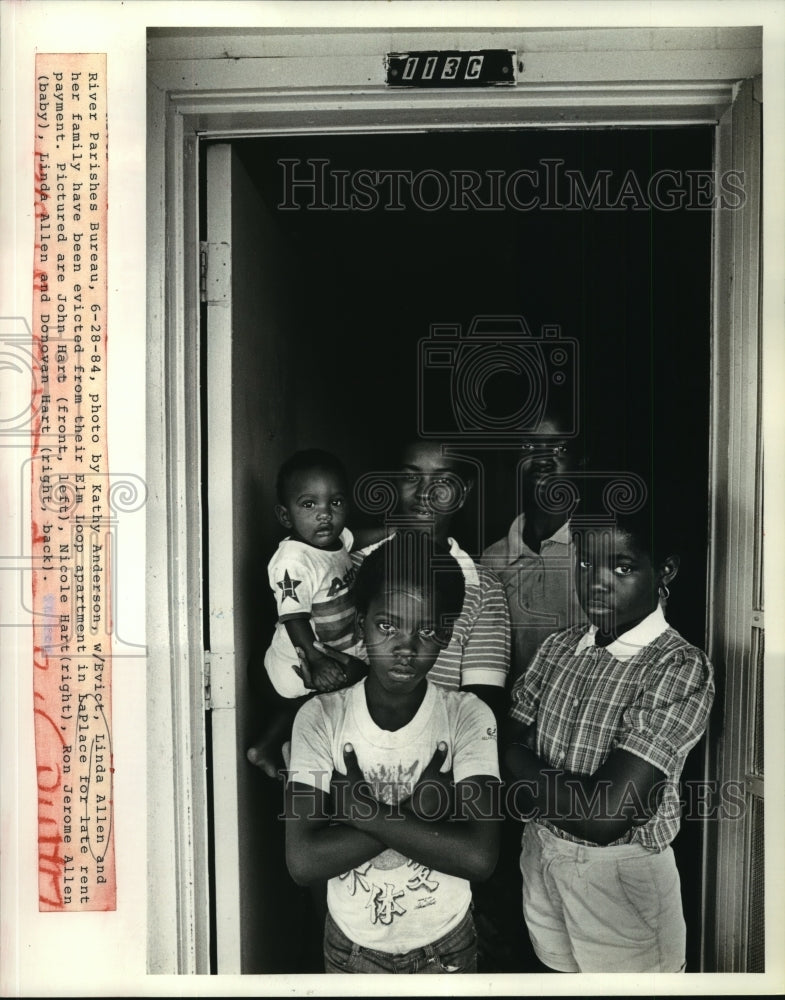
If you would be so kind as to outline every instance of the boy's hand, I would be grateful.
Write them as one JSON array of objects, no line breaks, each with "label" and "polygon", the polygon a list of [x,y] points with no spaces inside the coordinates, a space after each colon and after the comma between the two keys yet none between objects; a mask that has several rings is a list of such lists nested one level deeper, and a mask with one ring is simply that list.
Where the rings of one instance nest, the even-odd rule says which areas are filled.
[{"label": "boy's hand", "polygon": [[346,771],[344,775],[334,770],[331,780],[331,794],[335,812],[333,819],[350,823],[352,819],[362,816],[368,817],[373,808],[374,799],[371,793],[371,786],[362,773],[352,743],[345,743],[343,751],[344,764]]},{"label": "boy's hand", "polygon": [[292,665],[292,669],[298,674],[306,688],[322,693],[339,689],[347,685],[346,675],[339,663],[329,657],[322,655],[309,662],[302,647],[295,647],[300,662],[296,665]]},{"label": "boy's hand", "polygon": [[448,747],[444,741],[440,741],[429,763],[422,772],[405,806],[410,811],[422,819],[429,820],[443,819],[452,809],[454,802],[454,786],[452,769],[442,773],[441,769],[447,756]]}]

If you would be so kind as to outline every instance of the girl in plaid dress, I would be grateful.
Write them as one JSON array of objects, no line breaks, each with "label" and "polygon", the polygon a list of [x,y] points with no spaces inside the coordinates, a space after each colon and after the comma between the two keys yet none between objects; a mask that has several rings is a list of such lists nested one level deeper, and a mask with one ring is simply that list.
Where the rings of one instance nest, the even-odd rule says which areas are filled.
[{"label": "girl in plaid dress", "polygon": [[[513,689],[504,761],[513,782],[508,799],[525,823],[521,857],[524,914],[535,951],[546,967],[565,972],[675,972],[684,970],[686,930],[682,911],[679,876],[670,844],[680,827],[679,779],[687,754],[704,732],[714,692],[711,664],[706,656],[669,626],[662,611],[680,564],[667,532],[655,523],[653,503],[632,515],[618,516],[613,527],[576,527],[576,590],[590,623],[554,634],[542,643],[531,665]],[[657,515],[672,508],[658,504]]]}]

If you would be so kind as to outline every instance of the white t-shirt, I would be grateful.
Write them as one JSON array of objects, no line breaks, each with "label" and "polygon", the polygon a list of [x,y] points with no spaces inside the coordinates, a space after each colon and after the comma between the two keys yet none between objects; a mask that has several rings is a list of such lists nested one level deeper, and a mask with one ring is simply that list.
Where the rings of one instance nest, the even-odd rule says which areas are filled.
[{"label": "white t-shirt", "polygon": [[[489,708],[473,694],[448,690],[429,681],[424,699],[412,721],[394,733],[378,728],[368,712],[364,680],[351,687],[314,697],[301,708],[294,721],[289,779],[328,792],[333,769],[344,773],[343,746],[352,742],[364,777],[371,783],[374,797],[389,804],[408,797],[442,739],[449,748],[443,771],[452,769],[456,783],[473,775],[499,776],[495,720]],[[451,931],[464,916],[472,899],[469,881],[431,869],[388,848],[371,860],[328,881],[328,911],[344,934],[359,945],[390,953],[401,953],[431,943]]]},{"label": "white t-shirt", "polygon": [[311,692],[291,667],[299,661],[284,624],[287,619],[309,614],[316,638],[334,648],[348,652],[354,651],[354,631],[355,611],[352,588],[356,570],[349,555],[354,539],[348,529],[343,529],[340,536],[342,547],[337,550],[325,550],[288,538],[282,540],[268,566],[268,579],[276,599],[278,618],[272,642],[265,656],[265,666],[276,691],[285,698],[296,698]]}]

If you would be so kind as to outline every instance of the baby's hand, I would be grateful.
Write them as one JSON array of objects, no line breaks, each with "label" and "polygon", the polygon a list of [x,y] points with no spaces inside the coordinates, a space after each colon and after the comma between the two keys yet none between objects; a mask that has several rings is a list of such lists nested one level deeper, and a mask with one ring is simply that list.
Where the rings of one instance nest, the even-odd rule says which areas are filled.
[{"label": "baby's hand", "polygon": [[298,657],[298,663],[292,665],[292,668],[302,681],[306,689],[311,690],[315,690],[315,686],[311,675],[311,671],[304,650],[300,647],[296,645],[295,650]]},{"label": "baby's hand", "polygon": [[307,689],[323,693],[347,686],[347,679],[344,671],[340,664],[327,656],[321,655],[309,662],[303,649],[295,646],[299,661],[297,665],[293,664],[292,668],[298,675]]},{"label": "baby's hand", "polygon": [[313,659],[310,663],[310,672],[313,685],[317,692],[323,693],[343,688],[348,684],[345,672],[337,662],[325,656],[321,656],[317,659]]},{"label": "baby's hand", "polygon": [[346,677],[346,684],[355,683],[366,676],[368,668],[367,663],[356,656],[337,650],[316,640],[313,645],[316,650],[337,663],[343,671]]}]

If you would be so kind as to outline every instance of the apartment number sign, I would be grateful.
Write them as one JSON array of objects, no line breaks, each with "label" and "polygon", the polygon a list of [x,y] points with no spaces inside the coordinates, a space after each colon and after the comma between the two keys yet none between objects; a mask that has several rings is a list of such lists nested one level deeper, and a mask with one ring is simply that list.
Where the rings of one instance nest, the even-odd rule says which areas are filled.
[{"label": "apartment number sign", "polygon": [[449,88],[515,85],[515,52],[511,50],[492,49],[473,51],[422,51],[403,53],[390,53],[385,57],[386,83],[392,87],[430,87]]}]

